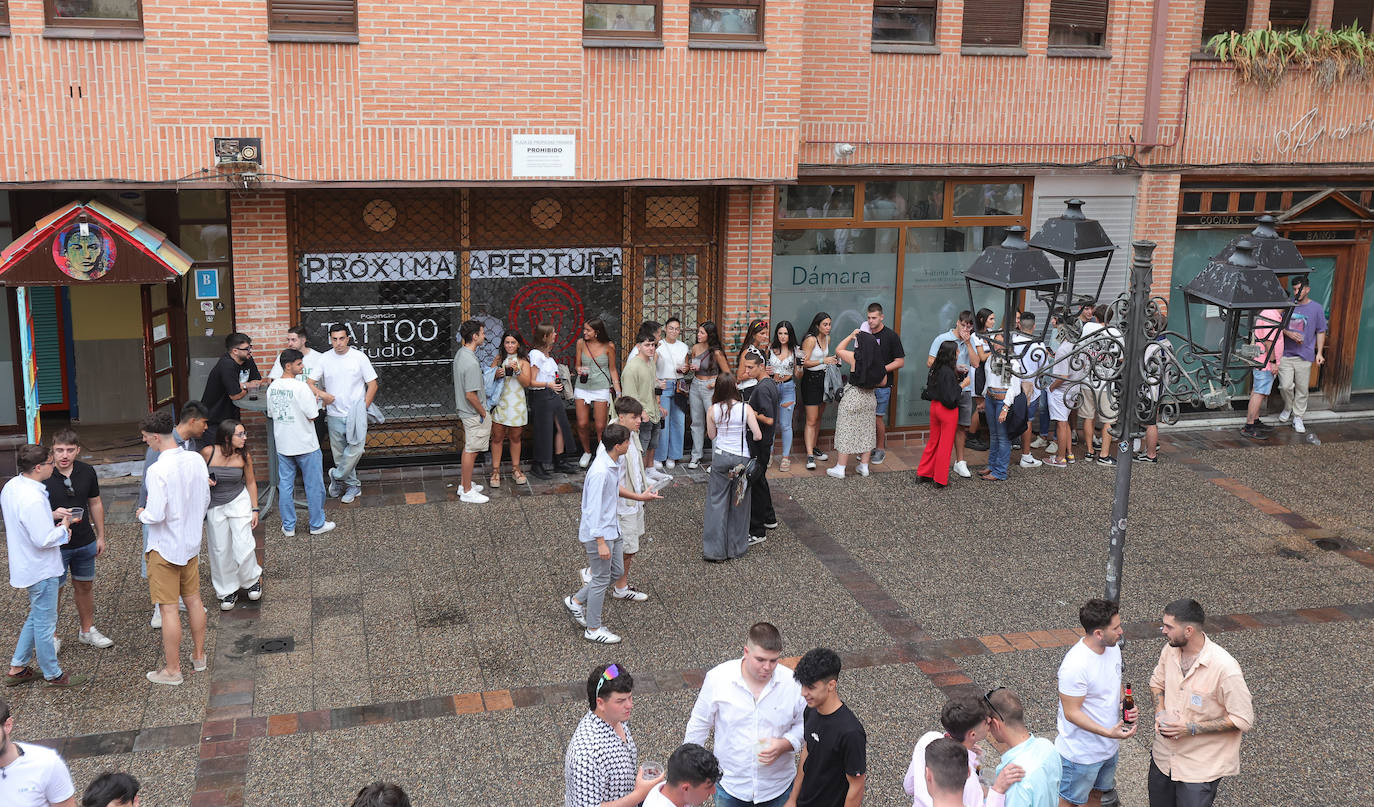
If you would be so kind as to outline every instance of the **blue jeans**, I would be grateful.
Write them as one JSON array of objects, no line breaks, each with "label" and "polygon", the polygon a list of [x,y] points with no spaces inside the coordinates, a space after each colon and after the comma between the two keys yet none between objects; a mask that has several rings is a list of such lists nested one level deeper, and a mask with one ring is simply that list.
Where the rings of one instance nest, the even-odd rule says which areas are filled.
[{"label": "blue jeans", "polygon": [[307,498],[309,514],[309,525],[311,529],[320,529],[325,523],[324,501],[325,493],[322,465],[322,451],[318,449],[308,454],[293,456],[278,454],[278,496],[282,527],[286,530],[294,530],[296,525],[294,493],[296,472],[299,467],[302,476]]},{"label": "blue jeans", "polygon": [[990,473],[999,480],[1006,480],[1012,445],[1006,432],[1005,423],[999,420],[999,413],[1005,402],[989,396],[985,398],[986,411],[990,440],[988,459]]},{"label": "blue jeans", "polygon": [[89,582],[94,580],[96,567],[96,559],[98,548],[98,541],[93,541],[83,546],[71,549],[64,545],[61,548],[64,570],[58,579],[60,586],[65,583],[69,572],[73,581]]},{"label": "blue jeans", "polygon": [[15,667],[25,666],[31,657],[35,656],[44,678],[51,680],[62,676],[53,642],[55,629],[59,581],[58,576],[41,580],[27,588],[30,604],[29,614],[21,629],[11,665]]},{"label": "blue jeans", "polygon": [[365,441],[355,444],[347,443],[347,418],[343,417],[327,416],[327,423],[334,465],[330,473],[332,478],[341,482],[347,487],[362,487],[356,472],[356,468],[364,452]]},{"label": "blue jeans", "polygon": [[782,793],[778,796],[765,802],[748,802],[737,799],[729,794],[718,784],[714,795],[715,807],[782,807],[787,801],[792,791],[791,785]]},{"label": "blue jeans", "polygon": [[1054,433],[1051,429],[1051,420],[1049,412],[1048,399],[1048,390],[1041,390],[1036,399],[1038,411],[1038,423],[1035,431],[1036,435],[1053,437]]},{"label": "blue jeans", "polygon": [[1076,763],[1066,758],[1062,759],[1062,772],[1060,782],[1060,798],[1072,804],[1081,805],[1086,803],[1092,790],[1103,792],[1114,788],[1119,755],[1114,753],[1109,759],[1089,764]]},{"label": "blue jeans", "polygon": [[796,381],[787,381],[779,385],[779,420],[778,429],[781,439],[781,457],[789,457],[792,451],[794,431],[793,427],[797,408],[795,404],[797,399]]},{"label": "blue jeans", "polygon": [[660,425],[661,433],[659,437],[660,451],[655,457],[659,460],[682,460],[686,422],[686,411],[677,401],[674,392],[674,387],[671,386],[660,395],[659,403],[662,414]]}]

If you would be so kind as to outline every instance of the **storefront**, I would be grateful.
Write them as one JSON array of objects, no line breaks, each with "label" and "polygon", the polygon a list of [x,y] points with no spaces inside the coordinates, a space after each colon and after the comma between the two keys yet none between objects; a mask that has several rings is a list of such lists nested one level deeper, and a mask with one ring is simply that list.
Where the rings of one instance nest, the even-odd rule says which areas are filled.
[{"label": "storefront", "polygon": [[299,191],[288,196],[288,218],[295,305],[313,347],[325,349],[329,325],[342,321],[375,365],[381,385],[377,400],[388,420],[369,434],[369,454],[374,458],[455,454],[461,430],[455,414],[451,366],[460,322],[473,317],[486,322],[485,360],[493,357],[506,326],[518,329],[527,340],[537,324],[552,324],[558,332],[554,353],[569,365],[584,321],[599,316],[618,346],[629,344],[640,321],[679,316],[687,328],[718,314],[721,190],[714,188],[585,188],[563,189],[505,188],[496,189]]}]

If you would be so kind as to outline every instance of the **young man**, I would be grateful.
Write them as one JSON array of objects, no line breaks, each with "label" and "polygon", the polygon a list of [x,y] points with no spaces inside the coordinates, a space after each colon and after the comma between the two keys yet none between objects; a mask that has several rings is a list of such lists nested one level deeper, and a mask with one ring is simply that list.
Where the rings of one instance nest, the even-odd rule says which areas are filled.
[{"label": "young man", "polygon": [[565,751],[565,807],[635,807],[643,802],[650,791],[665,779],[663,775],[649,779],[637,767],[637,748],[628,724],[633,707],[633,677],[617,663],[596,666],[588,679],[586,688],[589,711],[582,717]]},{"label": "young man", "polygon": [[1137,729],[1136,712],[1123,716],[1121,676],[1122,663],[1119,645],[1123,635],[1118,605],[1105,599],[1090,599],[1079,610],[1079,619],[1085,634],[1066,654],[1058,670],[1059,705],[1055,746],[1063,762],[1059,793],[1061,805],[1100,805],[1103,792],[1114,789],[1120,740],[1133,736]]},{"label": "young man", "polygon": [[252,356],[252,340],[246,334],[235,332],[225,338],[226,352],[210,371],[201,399],[207,413],[209,425],[205,437],[206,443],[213,443],[216,439],[219,423],[226,419],[240,419],[241,413],[235,402],[263,384],[260,372]]},{"label": "young man", "polygon": [[806,705],[799,685],[788,670],[778,663],[784,645],[779,630],[768,622],[758,622],[748,629],[742,657],[721,663],[707,672],[687,725],[684,742],[703,744],[714,730],[714,747],[723,770],[716,798],[718,807],[779,807],[788,800],[797,770],[792,756],[803,748],[803,724]]},{"label": "young man", "polygon": [[324,352],[319,361],[320,378],[317,386],[332,395],[334,400],[327,404],[327,421],[334,466],[330,469],[328,492],[331,497],[341,497],[342,503],[352,503],[361,493],[361,485],[356,473],[356,467],[364,452],[367,428],[367,408],[372,405],[378,389],[377,374],[366,354],[350,345],[348,325],[336,322],[329,330],[331,350]]},{"label": "young man", "polygon": [[[955,692],[941,709],[940,721],[944,731],[931,731],[924,734],[917,742],[903,782],[905,792],[913,798],[913,807],[931,807],[932,801],[924,769],[927,746],[943,738],[951,738],[965,748],[965,757],[963,803],[968,807],[983,805],[983,793],[976,771],[980,764],[981,753],[976,746],[979,741],[988,736],[991,711],[985,699],[970,692]],[[993,787],[1003,792],[1010,783],[1017,780],[1022,772],[1018,766],[1008,766],[1005,780],[999,780]]]},{"label": "young man", "polygon": [[[320,367],[321,353],[310,348],[307,343],[307,330],[304,326],[298,325],[288,329],[285,338],[286,348],[301,351],[303,358],[303,370],[297,377],[309,386],[321,403],[327,406],[334,401],[334,396],[320,389],[318,385],[321,374]],[[284,375],[279,357],[269,372],[269,380],[274,381]]]},{"label": "young man", "polygon": [[387,782],[374,782],[362,788],[355,797],[350,807],[411,807],[411,803],[407,794],[399,785]]},{"label": "young man", "polygon": [[1285,348],[1282,327],[1283,312],[1278,309],[1266,309],[1257,316],[1252,335],[1254,343],[1261,349],[1260,360],[1269,359],[1265,365],[1252,370],[1252,386],[1247,408],[1246,425],[1241,428],[1241,434],[1252,439],[1265,439],[1272,434],[1272,427],[1262,421],[1260,415],[1271,392]]},{"label": "young man", "polygon": [[[990,736],[1002,755],[996,772],[999,776],[1009,765],[1019,767],[1023,773],[1021,779],[1005,789],[1004,803],[1009,807],[1056,807],[1059,802],[1061,771],[1061,761],[1053,743],[1046,739],[1036,737],[1025,727],[1023,706],[1019,697],[1011,689],[999,688],[985,696],[992,713],[989,722]],[[992,804],[993,798],[990,793],[988,803]]]},{"label": "young man", "polygon": [[67,509],[52,510],[43,481],[52,473],[52,459],[46,448],[33,444],[21,446],[16,452],[18,475],[6,482],[0,494],[0,507],[5,525],[11,587],[28,591],[29,612],[20,632],[5,684],[12,686],[37,681],[40,675],[27,665],[31,657],[35,657],[42,674],[50,686],[78,686],[87,682],[90,676],[72,676],[63,672],[58,662],[54,636],[57,596],[62,570],[61,546],[70,540],[71,514]]},{"label": "young man", "polygon": [[94,613],[93,583],[96,569],[96,559],[106,550],[104,512],[97,475],[91,466],[77,459],[81,449],[78,436],[72,429],[62,429],[54,435],[52,445],[54,472],[44,482],[52,508],[82,508],[83,516],[72,521],[70,541],[61,547],[63,573],[59,580],[57,612],[60,613],[61,587],[69,573],[80,623],[79,642],[99,648],[111,647],[114,643],[93,625]]},{"label": "young man", "polygon": [[873,452],[871,460],[874,465],[882,464],[885,459],[886,431],[885,422],[889,407],[892,388],[894,381],[893,373],[903,367],[905,362],[905,354],[899,335],[891,329],[885,328],[883,309],[880,303],[874,302],[868,305],[866,317],[866,328],[875,338],[878,344],[878,361],[884,365],[886,374],[882,385],[875,389],[877,402],[875,419],[877,439],[877,446]]},{"label": "young man", "polygon": [[780,411],[781,394],[777,384],[769,373],[766,358],[753,350],[745,352],[741,363],[743,372],[756,381],[749,403],[754,410],[762,436],[757,440],[750,439],[748,449],[756,464],[748,481],[750,497],[750,521],[748,545],[753,546],[766,540],[768,529],[777,527],[776,516],[766,475],[774,441],[775,430]]},{"label": "young man", "polygon": [[[933,807],[969,807],[964,797],[968,778],[967,753],[964,747],[954,740],[946,737],[936,739],[926,746],[923,755],[923,783],[930,796]],[[994,807],[994,798],[990,795],[988,802],[989,807]]]},{"label": "young man", "polygon": [[[182,408],[178,423],[173,429],[172,436],[177,445],[188,451],[195,452],[208,429],[208,417],[206,409],[198,401],[188,401]],[[156,448],[148,447],[146,451],[139,496],[135,507],[146,506],[148,470],[154,464],[161,454]],[[149,527],[145,524],[140,524],[143,543],[141,558],[141,577],[147,578],[147,561],[146,556],[149,549]],[[155,630],[160,630],[162,626],[162,613],[158,605],[153,605],[150,627]],[[179,610],[185,611],[185,604],[179,602]]]},{"label": "young man", "polygon": [[954,472],[962,477],[969,478],[973,475],[966,464],[965,447],[968,435],[967,430],[972,423],[973,403],[972,398],[975,373],[980,361],[980,349],[983,345],[982,340],[974,334],[973,312],[965,310],[959,313],[956,324],[950,330],[937,335],[931,344],[926,367],[932,366],[940,345],[946,341],[954,341],[957,348],[957,367],[966,373],[961,381],[962,392],[959,408],[958,421],[954,439]]},{"label": "young man", "polygon": [[598,452],[587,473],[583,486],[579,540],[588,556],[591,579],[574,594],[564,598],[563,604],[578,624],[584,627],[583,639],[604,644],[618,644],[622,638],[603,627],[601,618],[605,595],[613,579],[619,579],[624,573],[623,543],[619,534],[617,507],[621,462],[630,445],[630,431],[616,422],[607,426],[602,435],[604,453]]},{"label": "young man", "polygon": [[[1083,438],[1085,461],[1094,462],[1100,465],[1115,465],[1118,460],[1111,454],[1112,442],[1109,432],[1117,418],[1116,403],[1106,382],[1096,380],[1089,371],[1087,379],[1081,388],[1078,409]],[[1099,305],[1094,308],[1093,320],[1084,324],[1078,345],[1090,345],[1093,352],[1102,355],[1108,354],[1115,342],[1119,348],[1124,337],[1117,328],[1108,326],[1112,312],[1107,305]]]},{"label": "young man", "polygon": [[1308,391],[1313,363],[1319,366],[1325,363],[1324,352],[1327,335],[1327,318],[1321,304],[1309,298],[1310,282],[1307,277],[1297,277],[1292,284],[1295,302],[1289,321],[1289,327],[1283,331],[1284,345],[1278,368],[1278,380],[1285,407],[1279,415],[1280,422],[1288,422],[1291,418],[1294,432],[1305,433],[1304,417],[1308,406]]},{"label": "young man", "polygon": [[659,400],[660,395],[657,373],[657,335],[660,329],[656,322],[646,321],[641,325],[635,350],[631,354],[621,375],[622,385],[621,395],[633,398],[641,404],[644,414],[637,432],[639,444],[643,451],[645,474],[648,480],[660,488],[672,482],[672,477],[661,472],[662,462],[655,459],[657,447],[661,441],[660,427],[662,418]]},{"label": "young man", "polygon": [[685,436],[686,408],[676,400],[676,381],[686,372],[689,345],[680,339],[682,324],[678,317],[672,316],[665,322],[662,342],[658,343],[656,353],[657,376],[662,385],[659,403],[662,414],[662,430],[659,440],[661,452],[655,454],[655,470],[661,464],[671,470],[681,458]]},{"label": "young man", "polygon": [[200,598],[198,561],[202,529],[209,503],[208,468],[198,453],[181,448],[173,437],[172,419],[164,412],[146,414],[140,425],[144,443],[160,452],[159,459],[149,468],[147,478],[148,497],[146,506],[137,509],[136,515],[140,522],[150,527],[147,560],[149,590],[152,603],[162,610],[162,632],[165,667],[146,673],[149,682],[174,686],[183,683],[180,656],[182,630],[177,611],[179,597],[187,607],[193,642],[192,669],[204,671],[208,662],[205,653],[206,613]]},{"label": "young man", "polygon": [[[640,449],[639,427],[643,422],[644,407],[634,398],[623,395],[614,402],[618,424],[625,427],[630,435],[630,442],[620,466],[618,489],[617,521],[623,552],[623,572],[614,584],[610,595],[617,599],[641,602],[650,596],[628,584],[628,577],[633,558],[639,550],[640,542],[645,530],[644,503],[662,498],[648,479],[645,460]],[[581,570],[581,578],[584,584],[592,582],[592,571],[589,565]],[[598,455],[606,453],[607,448],[603,445],[598,447]]]},{"label": "young man", "polygon": [[717,783],[721,778],[721,769],[715,756],[710,751],[698,744],[685,743],[673,751],[666,763],[665,781],[651,789],[643,803],[643,807],[703,807],[712,801],[712,797],[717,791]]},{"label": "young man", "polygon": [[1212,807],[1222,777],[1238,775],[1241,734],[1251,728],[1254,718],[1251,695],[1238,664],[1228,652],[1208,638],[1203,631],[1205,616],[1201,605],[1191,599],[1182,599],[1165,606],[1161,631],[1167,641],[1149,681],[1157,715],[1148,784],[1150,807]]},{"label": "young man", "polygon": [[488,502],[489,498],[481,493],[482,486],[472,483],[476,457],[490,448],[491,421],[486,405],[483,377],[480,362],[475,352],[485,341],[485,328],[479,320],[467,320],[460,325],[460,337],[462,344],[453,361],[453,380],[456,405],[464,430],[464,448],[461,461],[461,477],[457,496],[460,501],[479,504]]},{"label": "young man", "polygon": [[[1032,426],[1037,422],[1044,392],[1035,375],[1050,363],[1049,352],[1045,345],[1034,338],[1036,316],[1031,312],[1022,312],[1016,316],[1016,329],[1013,333],[1013,349],[1018,357],[1016,363],[1021,382],[1021,390],[1026,396],[1028,412],[1027,425],[1020,438],[1021,457],[1018,464],[1024,468],[1039,467],[1044,463],[1032,455]],[[1014,435],[1007,435],[1014,444],[1018,438]]]},{"label": "young man", "polygon": [[81,798],[80,807],[138,807],[140,800],[139,794],[140,784],[132,775],[121,771],[112,771],[101,774],[88,785]]},{"label": "young man", "polygon": [[[1092,388],[1080,383],[1087,369],[1075,366],[1077,360],[1070,357],[1078,344],[1070,338],[1072,334],[1067,327],[1061,326],[1060,343],[1054,354],[1054,377],[1049,386],[1047,395],[1050,417],[1055,426],[1055,439],[1050,443],[1049,450],[1054,455],[1043,461],[1047,467],[1064,469],[1072,460],[1072,433],[1070,420],[1080,397],[1093,394]],[[1060,313],[1059,320],[1067,320],[1068,311]]]},{"label": "young man", "polygon": [[45,746],[13,741],[14,723],[8,703],[0,698],[0,792],[0,803],[6,807],[75,807],[75,790],[68,768],[56,751]]},{"label": "young man", "polygon": [[335,528],[334,522],[326,520],[324,505],[325,493],[323,479],[322,453],[313,423],[319,412],[314,392],[299,377],[303,369],[303,357],[299,351],[288,348],[282,352],[279,358],[283,371],[282,377],[272,384],[267,393],[267,415],[272,421],[278,469],[278,492],[283,536],[294,537],[296,524],[294,491],[297,472],[301,474],[307,497],[310,535],[325,534]]},{"label": "young man", "polygon": [[866,733],[860,721],[840,699],[837,689],[837,679],[842,667],[840,657],[832,649],[816,648],[803,655],[792,674],[800,686],[807,707],[803,717],[805,744],[787,807],[859,807],[863,800],[866,770]]}]

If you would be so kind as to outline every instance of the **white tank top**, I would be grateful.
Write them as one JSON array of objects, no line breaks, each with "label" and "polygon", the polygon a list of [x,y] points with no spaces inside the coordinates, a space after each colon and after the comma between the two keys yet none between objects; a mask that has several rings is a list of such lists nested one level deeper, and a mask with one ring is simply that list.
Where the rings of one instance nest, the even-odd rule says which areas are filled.
[{"label": "white tank top", "polygon": [[[817,336],[815,346],[810,353],[808,360],[812,362],[820,362],[826,357],[827,345],[823,345],[820,338]],[[807,371],[820,372],[824,370],[824,364],[818,364],[815,366],[809,366],[805,368]]]},{"label": "white tank top", "polygon": [[747,446],[745,442],[745,412],[743,403],[737,402],[730,406],[727,414],[722,418],[722,404],[711,404],[716,420],[716,437],[713,442],[713,448],[741,456],[748,456]]}]

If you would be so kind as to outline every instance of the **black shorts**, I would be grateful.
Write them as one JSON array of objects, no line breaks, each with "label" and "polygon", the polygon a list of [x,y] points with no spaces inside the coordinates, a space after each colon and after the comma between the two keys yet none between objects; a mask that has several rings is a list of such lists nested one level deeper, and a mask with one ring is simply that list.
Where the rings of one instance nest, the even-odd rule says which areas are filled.
[{"label": "black shorts", "polygon": [[800,386],[803,406],[816,406],[824,403],[825,379],[825,373],[821,371],[804,370]]}]

